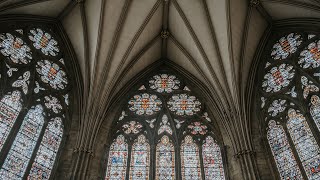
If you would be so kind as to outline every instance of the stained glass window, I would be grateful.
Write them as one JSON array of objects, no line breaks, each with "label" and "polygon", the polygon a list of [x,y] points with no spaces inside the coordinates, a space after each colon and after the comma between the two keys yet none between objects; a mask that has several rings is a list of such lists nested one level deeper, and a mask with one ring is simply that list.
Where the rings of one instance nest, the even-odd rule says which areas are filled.
[{"label": "stained glass window", "polygon": [[105,179],[123,179],[127,178],[131,180],[141,179],[174,180],[179,178],[186,179],[210,179],[225,180],[225,175],[221,144],[215,137],[217,133],[213,131],[213,120],[202,102],[178,75],[166,70],[162,73],[153,74],[147,77],[145,81],[138,84],[123,101],[124,105],[115,118],[114,125],[110,133],[113,141],[108,151],[108,158],[105,164],[106,172],[104,175]]},{"label": "stained glass window", "polygon": [[[260,77],[259,102],[261,109],[260,113],[262,118],[262,122],[268,127],[266,132],[271,151],[281,179],[320,179],[320,150],[316,137],[320,135],[319,95],[320,89],[320,75],[318,71],[320,56],[319,46],[320,47],[319,34],[312,32],[290,32],[279,37],[276,34],[274,37],[277,41],[270,45],[265,54],[265,60],[261,61],[260,72],[265,72]],[[310,127],[315,126],[315,128]]]},{"label": "stained glass window", "polygon": [[150,149],[149,145],[146,141],[146,139],[144,135],[140,135],[135,142],[132,147],[131,157],[130,176],[130,180],[148,180],[149,178],[149,165],[150,153]]},{"label": "stained glass window", "polygon": [[221,150],[218,144],[216,144],[214,140],[211,136],[207,136],[205,142],[202,146],[203,165],[204,167],[205,179],[210,180],[220,180],[225,179],[224,171],[223,167],[223,163],[221,154]]},{"label": "stained glass window", "polygon": [[163,180],[174,180],[175,178],[175,153],[173,144],[170,141],[168,136],[164,136],[160,139],[162,140],[157,144],[156,151],[156,179]]},{"label": "stained glass window", "polygon": [[0,32],[0,69],[4,70],[0,75],[0,90],[1,94],[0,107],[0,179],[53,179],[52,175],[57,161],[61,143],[63,139],[65,126],[63,124],[70,116],[68,110],[69,102],[71,87],[70,88],[67,72],[67,67],[70,63],[63,57],[67,52],[60,48],[61,43],[51,30],[55,28],[39,27],[20,25],[15,23],[15,25],[8,27],[12,31],[6,32]]},{"label": "stained glass window", "polygon": [[112,145],[111,144],[109,155],[107,169],[106,179],[111,180],[124,180],[126,176],[127,163],[128,153],[128,145],[125,141],[125,137],[121,135],[120,134]]},{"label": "stained glass window", "polygon": [[198,147],[193,141],[192,137],[188,135],[189,136],[186,136],[182,145],[181,146],[181,169],[182,179],[189,180],[198,180],[202,179],[201,177],[200,160]]},{"label": "stained glass window", "polygon": [[287,137],[283,128],[281,125],[277,125],[275,121],[271,120],[269,123],[269,129],[267,135],[268,141],[274,157],[275,161],[281,177],[281,179],[285,180],[290,179],[302,179],[302,176],[299,168],[295,159],[287,138]]}]

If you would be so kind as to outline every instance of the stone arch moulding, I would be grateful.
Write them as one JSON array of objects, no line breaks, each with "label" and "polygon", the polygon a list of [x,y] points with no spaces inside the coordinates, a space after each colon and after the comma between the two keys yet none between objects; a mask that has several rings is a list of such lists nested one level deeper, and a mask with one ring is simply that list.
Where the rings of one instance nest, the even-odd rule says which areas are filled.
[{"label": "stone arch moulding", "polygon": [[[318,91],[305,91],[305,77],[308,79],[307,85],[311,80],[316,86],[312,87],[317,88],[319,82],[317,77],[314,77],[314,72],[317,68],[316,65],[312,68],[312,62],[309,67],[304,59],[303,61],[303,51],[307,52],[308,48],[310,44],[319,40],[320,19],[306,18],[301,19],[291,19],[276,21],[273,26],[267,29],[257,49],[251,68],[251,72],[247,85],[245,97],[249,97],[246,103],[249,113],[253,137],[254,147],[257,153],[258,167],[260,173],[270,168],[269,173],[275,178],[283,177],[279,171],[270,145],[266,134],[273,128],[283,128],[287,139],[287,144],[292,150],[292,157],[297,161],[297,167],[301,170],[301,175],[296,175],[305,178],[310,178],[312,173],[318,173],[315,171],[311,173],[306,171],[303,158],[302,160],[295,143],[298,143],[292,139],[294,137],[290,130],[292,127],[289,122],[290,118],[295,117],[299,120],[306,119],[308,131],[314,136],[315,147],[319,144],[319,132],[313,118],[310,113],[310,99],[312,95],[319,95]],[[293,66],[294,71],[292,80],[289,80],[289,84],[284,86],[279,89],[267,89],[270,84],[263,83],[266,79],[268,75],[274,67],[280,68],[282,64]],[[271,52],[276,49],[275,43],[282,41],[288,40],[288,34],[295,33],[292,39],[298,38],[296,42],[298,44],[293,52],[285,53],[280,53],[280,57],[275,53]],[[279,106],[278,112],[275,111],[274,105]],[[293,44],[288,47],[292,49],[295,45]],[[262,173],[262,177],[268,174]],[[275,120],[275,124],[270,120]]]},{"label": "stone arch moulding", "polygon": [[[83,90],[83,82],[76,56],[72,46],[60,22],[53,18],[29,15],[6,15],[0,17],[1,34],[5,37],[7,33],[11,33],[24,41],[31,49],[32,57],[28,63],[15,63],[20,65],[18,66],[13,63],[5,64],[10,61],[2,59],[11,57],[2,55],[0,61],[1,73],[8,73],[6,67],[9,68],[8,65],[12,66],[13,75],[3,76],[7,78],[10,77],[19,78],[21,72],[29,72],[30,75],[24,73],[21,77],[28,76],[30,85],[27,86],[27,90],[21,84],[15,85],[15,88],[21,87],[21,91],[25,94],[25,101],[22,105],[22,110],[13,126],[14,130],[11,130],[5,143],[0,158],[2,162],[7,158],[6,155],[9,154],[13,145],[12,144],[15,139],[23,120],[27,108],[31,108],[30,104],[36,105],[34,101],[38,98],[40,99],[46,96],[56,95],[59,101],[68,105],[61,104],[63,107],[61,112],[63,127],[63,136],[55,159],[50,178],[51,180],[56,175],[57,169],[62,163],[61,159],[65,159],[64,154],[67,144],[69,138],[69,134],[77,120],[73,121],[79,112],[81,99]],[[63,93],[68,91],[68,96],[63,97],[69,99],[64,102],[60,96],[62,92],[58,91],[52,84],[44,86],[41,88],[42,84],[38,87],[40,79],[35,80],[37,76],[30,72],[39,73],[40,62],[45,62],[45,58],[53,62],[55,60],[59,61],[57,66],[61,66],[66,73],[68,84],[63,88]],[[36,42],[36,40],[31,40],[30,37],[31,30],[35,30],[35,32],[39,32],[37,28],[39,28],[49,33],[51,37],[47,36],[49,43],[51,38],[54,38],[58,43],[59,50],[57,51],[58,55],[54,55],[43,51],[44,47],[39,48],[30,41]],[[5,93],[13,89],[13,83],[12,88],[8,82],[7,86],[0,88],[1,99],[5,94]],[[42,144],[41,140],[46,133],[42,127],[42,129],[35,149],[41,148]],[[51,115],[46,111],[46,112],[43,128],[52,122],[47,119],[51,119],[56,115]],[[34,151],[31,159],[36,159],[35,151]],[[39,100],[38,104],[44,105],[46,103]],[[27,170],[32,168],[29,162]],[[28,173],[26,172],[24,176],[25,179]],[[36,93],[36,88],[40,89]],[[31,97],[36,97],[33,101]],[[4,82],[1,78],[0,83]],[[29,93],[24,92],[29,90]]]},{"label": "stone arch moulding", "polygon": [[[161,59],[143,70],[133,78],[115,95],[106,112],[106,116],[100,127],[96,137],[96,151],[95,156],[91,164],[101,162],[99,171],[93,173],[99,173],[99,179],[103,179],[105,176],[108,161],[109,149],[112,144],[118,129],[112,128],[110,127],[115,127],[122,126],[117,123],[122,114],[122,110],[128,106],[128,101],[137,93],[139,93],[139,88],[148,84],[148,80],[154,76],[161,73],[175,75],[181,82],[181,86],[186,86],[191,90],[191,94],[195,96],[203,103],[202,112],[208,112],[209,116],[212,120],[208,124],[214,134],[214,138],[220,146],[221,148],[224,170],[226,179],[229,178],[228,172],[227,153],[225,144],[229,135],[221,136],[221,127],[223,127],[219,121],[212,112],[216,112],[215,111],[210,104],[214,98],[209,92],[206,86],[192,75],[178,65],[167,59]],[[158,118],[154,124],[154,132],[158,131],[157,128],[160,127],[161,120],[159,121],[163,115],[168,113],[169,109],[164,109],[158,114],[153,116]],[[152,150],[156,148],[156,142],[161,137],[156,135],[154,136],[160,137],[156,140],[156,139],[149,140],[151,152],[151,157],[155,156],[155,150],[153,153]],[[171,114],[168,118],[171,126],[175,126],[177,125],[173,117]],[[177,139],[173,138],[171,142],[177,142],[181,143],[182,136]],[[154,165],[150,172],[155,176],[155,167]],[[183,87],[181,87],[174,93],[183,92]],[[150,128],[145,128],[146,132],[150,134]],[[182,133],[181,131],[177,132],[172,128],[173,133]],[[172,94],[165,98],[167,101]],[[146,92],[151,92],[151,90],[143,90]],[[175,160],[180,162],[180,157]],[[175,149],[180,149],[176,146],[175,144]],[[165,100],[161,103],[167,103]],[[181,175],[179,170],[177,174]],[[143,126],[146,126],[146,122]],[[148,121],[149,126],[150,121]]]}]

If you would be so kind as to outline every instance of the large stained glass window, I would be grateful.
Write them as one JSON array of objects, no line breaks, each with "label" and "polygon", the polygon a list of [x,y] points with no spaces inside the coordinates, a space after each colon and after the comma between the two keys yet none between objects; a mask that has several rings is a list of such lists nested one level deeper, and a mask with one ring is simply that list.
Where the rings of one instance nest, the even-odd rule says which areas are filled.
[{"label": "large stained glass window", "polygon": [[265,60],[261,62],[260,70],[265,73],[260,77],[259,102],[261,106],[260,114],[267,130],[266,132],[271,152],[274,158],[274,161],[279,173],[280,179],[320,179],[320,154],[319,143],[320,117],[319,95],[320,79],[319,67],[320,53],[319,49],[320,47],[320,37],[317,33],[311,32],[289,32],[281,35],[274,35],[274,41],[269,45],[265,55]]},{"label": "large stained glass window", "polygon": [[50,27],[37,27],[31,24],[27,25],[20,25],[16,24],[11,31],[6,32],[0,31],[0,140],[0,179],[51,179],[57,160],[61,143],[63,139],[64,131],[65,127],[63,122],[69,118],[68,108],[69,104],[69,96],[71,88],[68,77],[66,65],[70,64],[64,60],[65,55],[62,47],[63,44],[55,34]]},{"label": "large stained glass window", "polygon": [[111,138],[112,142],[108,151],[108,158],[105,164],[106,172],[104,175],[106,180],[117,179],[143,180],[148,179],[164,180],[187,179],[194,180],[198,179],[217,180],[225,180],[224,166],[222,154],[222,143],[216,140],[218,132],[213,133],[214,129],[209,114],[201,100],[186,84],[183,80],[169,70],[161,70],[160,72],[151,76],[147,77],[145,81],[136,85],[134,90],[123,100],[123,107],[116,117],[111,134]]}]

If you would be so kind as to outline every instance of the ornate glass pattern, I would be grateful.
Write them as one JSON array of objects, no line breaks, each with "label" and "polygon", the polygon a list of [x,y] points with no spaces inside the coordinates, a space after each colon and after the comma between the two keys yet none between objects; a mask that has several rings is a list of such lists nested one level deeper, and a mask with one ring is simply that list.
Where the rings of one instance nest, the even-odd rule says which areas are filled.
[{"label": "ornate glass pattern", "polygon": [[133,111],[138,115],[142,115],[146,114],[147,115],[151,115],[160,110],[161,110],[161,106],[162,102],[157,96],[158,95],[153,95],[146,93],[144,93],[140,95],[135,95],[128,103],[130,107],[129,109],[132,111]]},{"label": "ornate glass pattern", "polygon": [[198,112],[200,111],[201,105],[200,101],[194,96],[190,96],[186,94],[176,94],[178,95],[173,95],[167,103],[170,110],[174,112],[178,115],[193,115]]},{"label": "ornate glass pattern", "polygon": [[128,146],[126,142],[125,143],[125,138],[123,135],[119,135],[115,141],[116,142],[113,142],[110,149],[109,154],[107,169],[107,173],[105,177],[106,180],[124,180],[126,176],[127,163],[128,153]]},{"label": "ornate glass pattern", "polygon": [[128,134],[136,134],[140,132],[142,127],[144,127],[141,124],[141,123],[135,121],[131,121],[127,123],[122,126],[125,133]]},{"label": "ornate glass pattern", "polygon": [[188,127],[193,135],[198,135],[196,134],[205,135],[207,132],[207,126],[203,124],[200,122],[194,122],[192,123],[188,126]]},{"label": "ornate glass pattern", "polygon": [[268,111],[269,115],[273,116],[273,117],[284,111],[286,108],[287,107],[286,100],[285,100],[277,99],[279,100],[274,100],[268,109]]},{"label": "ornate glass pattern", "polygon": [[303,76],[301,76],[301,81],[303,92],[303,97],[306,99],[310,92],[318,92],[319,90],[319,89],[316,85],[315,86],[313,82],[308,80],[307,77]]},{"label": "ornate glass pattern", "polygon": [[0,152],[7,138],[12,127],[15,122],[17,117],[20,112],[22,107],[21,100],[21,93],[18,91],[13,91],[13,92],[6,95],[1,99],[0,104]]},{"label": "ornate glass pattern", "polygon": [[262,86],[266,92],[277,92],[281,90],[284,87],[288,86],[295,73],[294,72],[293,66],[286,64],[281,64],[280,66],[271,68],[271,69],[264,77],[265,80],[263,81]]},{"label": "ornate glass pattern", "polygon": [[311,43],[300,53],[300,57],[298,63],[299,63],[301,67],[306,68],[315,68],[319,67],[320,63],[319,64],[320,56],[320,50],[319,52],[320,45],[320,41],[316,41]]},{"label": "ornate glass pattern", "polygon": [[220,147],[215,143],[213,138],[211,136],[207,136],[205,142],[202,146],[202,153],[204,170],[205,178],[207,180],[224,180],[225,178],[221,153]]},{"label": "ornate glass pattern", "polygon": [[287,137],[283,128],[281,125],[277,125],[275,121],[271,120],[269,123],[269,129],[267,133],[267,138],[273,155],[279,172],[282,180],[293,179],[303,179],[302,176],[301,172],[294,157],[292,150],[287,139]]},{"label": "ornate glass pattern", "polygon": [[156,90],[156,91],[161,93],[165,92],[166,93],[170,93],[174,90],[179,89],[180,81],[175,77],[177,76],[165,74],[158,74],[160,75],[155,75],[150,81],[149,79],[150,88]]},{"label": "ornate glass pattern", "polygon": [[130,180],[148,180],[149,178],[149,167],[150,149],[149,145],[146,141],[146,139],[144,135],[139,135],[137,141],[133,144],[132,148],[131,157],[130,176]]},{"label": "ornate glass pattern", "polygon": [[28,178],[29,179],[49,179],[55,160],[62,139],[63,131],[63,127],[61,118],[57,117],[50,121],[44,133],[44,135],[34,161],[31,168]]},{"label": "ornate glass pattern", "polygon": [[302,42],[302,39],[300,34],[295,33],[291,33],[279,39],[277,43],[274,44],[271,54],[271,57],[276,60],[280,60],[285,59],[291,54],[296,52],[298,47],[299,47]]},{"label": "ornate glass pattern", "polygon": [[[168,70],[162,70],[156,75],[149,76],[145,81],[138,84],[132,89],[131,95],[123,100],[125,106],[119,109],[118,115],[113,123],[114,127],[110,132],[113,139],[113,143],[110,148],[106,170],[105,179],[110,179],[119,180],[124,179],[137,180],[141,179],[174,180],[180,177],[182,173],[184,179],[197,180],[205,176],[209,179],[215,178],[224,180],[224,174],[222,157],[220,148],[215,140],[209,136],[213,134],[219,135],[213,132],[213,122],[206,110],[206,106],[193,94],[192,90],[188,88],[186,83]],[[204,162],[200,151],[201,147],[205,147],[203,153],[207,153]],[[182,169],[175,167],[183,167],[183,171]],[[201,173],[206,171],[206,175]],[[182,146],[183,139],[185,139]],[[124,141],[127,140],[128,144]]]},{"label": "ornate glass pattern", "polygon": [[315,95],[312,96],[310,101],[311,101],[310,113],[312,117],[314,120],[315,124],[316,124],[319,131],[320,131],[320,100],[319,96]]},{"label": "ornate glass pattern", "polygon": [[194,143],[192,137],[188,135],[187,135],[184,140],[184,141],[181,146],[181,153],[180,151],[181,157],[181,171],[182,179],[185,180],[201,180],[201,174],[200,163],[198,146]]},{"label": "ornate glass pattern", "polygon": [[[70,61],[64,61],[64,56],[69,53],[68,49],[58,36],[52,36],[48,32],[56,29],[55,25],[48,23],[43,23],[41,28],[35,27],[29,19],[22,23],[11,23],[4,27],[0,35],[0,54],[1,58],[0,63],[0,81],[0,91],[2,95],[0,102],[0,151],[1,156],[0,169],[0,179],[49,179],[57,159],[57,155],[64,131],[62,121],[68,121],[72,110],[68,108],[71,88],[68,83],[67,76],[65,69],[70,66]],[[58,44],[63,48],[59,49]]]},{"label": "ornate glass pattern", "polygon": [[12,62],[19,64],[28,64],[32,59],[32,54],[30,50],[30,47],[20,38],[9,33],[5,33],[0,35],[0,51],[4,56],[9,58]]},{"label": "ornate glass pattern", "polygon": [[156,151],[156,179],[159,180],[175,180],[175,153],[173,144],[170,141],[168,137],[164,135],[161,139],[161,141],[157,144]]},{"label": "ornate glass pattern", "polygon": [[30,30],[29,38],[32,42],[33,40],[33,45],[36,49],[40,49],[43,54],[46,55],[57,56],[59,52],[59,49],[57,45],[58,43],[49,33],[45,32],[41,29],[39,28],[34,29]]},{"label": "ornate glass pattern", "polygon": [[318,145],[314,137],[304,116],[300,113],[293,109],[288,110],[288,123],[287,121],[288,130],[297,150],[300,159],[306,172],[309,179],[319,179],[320,177],[320,150]]},{"label": "ornate glass pattern", "polygon": [[33,152],[41,131],[44,123],[43,108],[41,105],[37,105],[29,110],[20,128],[18,133],[8,154],[0,171],[0,177],[4,179],[22,179]]},{"label": "ornate glass pattern", "polygon": [[68,83],[68,81],[66,77],[66,73],[55,63],[51,62],[47,60],[42,60],[37,63],[37,71],[40,76],[42,81],[45,83],[49,84],[52,88],[57,89],[57,90],[64,89]]},{"label": "ornate glass pattern", "polygon": [[158,135],[159,135],[165,132],[170,133],[168,134],[172,135],[172,130],[170,126],[170,123],[168,121],[168,116],[164,114],[162,117],[162,122],[160,123],[160,127],[158,131]]}]

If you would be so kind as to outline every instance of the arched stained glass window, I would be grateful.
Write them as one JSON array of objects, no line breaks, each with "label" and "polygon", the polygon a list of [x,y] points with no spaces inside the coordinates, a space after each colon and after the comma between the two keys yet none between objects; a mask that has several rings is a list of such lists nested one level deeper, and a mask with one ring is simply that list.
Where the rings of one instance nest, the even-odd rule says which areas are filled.
[{"label": "arched stained glass window", "polygon": [[150,151],[150,147],[148,143],[147,144],[146,139],[144,135],[140,135],[135,142],[132,147],[131,157],[130,176],[130,180],[148,180],[149,178],[149,167]]},{"label": "arched stained glass window", "polygon": [[112,131],[110,136],[112,143],[108,151],[105,179],[151,179],[164,180],[187,179],[210,179],[224,180],[225,178],[221,146],[214,131],[213,123],[209,117],[204,103],[191,90],[181,78],[168,70],[164,70],[146,78],[144,82],[137,84],[123,101],[124,106],[114,122]]},{"label": "arched stained glass window", "polygon": [[287,179],[302,179],[301,171],[300,170],[294,156],[291,148],[288,142],[287,137],[283,128],[281,125],[276,125],[275,121],[271,120],[269,123],[269,129],[267,133],[267,135],[268,141],[270,146],[280,174],[282,179],[286,180]]},{"label": "arched stained glass window", "polygon": [[21,24],[3,28],[7,31],[0,31],[0,108],[0,179],[50,179],[56,164],[65,129],[64,123],[69,117],[69,96],[71,88],[67,71],[67,67],[70,62],[65,63],[64,58],[69,57],[62,48],[63,44],[60,39],[53,30],[54,25],[49,25],[45,28],[42,24],[37,25],[27,21]]},{"label": "arched stained glass window", "polygon": [[181,169],[182,179],[189,180],[197,180],[202,179],[201,176],[201,170],[200,163],[199,150],[197,146],[193,141],[192,137],[188,135],[189,136],[186,136],[181,146],[181,165],[182,171]]},{"label": "arched stained glass window", "polygon": [[205,142],[202,146],[202,151],[203,161],[204,167],[205,179],[209,180],[209,179],[213,180],[217,180],[224,179],[224,172],[222,160],[221,152],[220,148],[218,144],[214,142],[214,140],[211,136],[207,136]]},{"label": "arched stained glass window", "polygon": [[128,157],[128,145],[125,141],[125,140],[124,136],[120,135],[119,135],[113,144],[111,145],[109,153],[108,163],[107,170],[106,179],[115,180],[121,180],[126,178],[127,161]]},{"label": "arched stained glass window", "polygon": [[275,41],[269,44],[266,52],[265,59],[261,64],[261,72],[265,72],[259,77],[261,85],[259,92],[259,103],[261,103],[261,109],[260,113],[265,125],[268,126],[267,138],[281,179],[320,179],[320,151],[319,147],[320,119],[319,98],[320,76],[319,72],[320,48],[320,37],[317,33],[311,32],[290,32],[280,36],[274,35]]},{"label": "arched stained glass window", "polygon": [[163,180],[174,180],[175,178],[175,153],[173,144],[172,144],[169,139],[165,134],[161,139],[161,141],[157,144],[156,151],[156,160],[157,164],[156,165],[157,169],[156,170],[156,179]]}]

